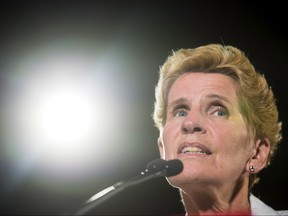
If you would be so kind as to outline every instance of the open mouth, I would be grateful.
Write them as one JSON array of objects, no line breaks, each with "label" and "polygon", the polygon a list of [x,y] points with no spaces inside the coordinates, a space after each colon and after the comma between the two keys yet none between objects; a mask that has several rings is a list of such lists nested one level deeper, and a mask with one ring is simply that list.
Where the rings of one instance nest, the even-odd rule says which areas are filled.
[{"label": "open mouth", "polygon": [[211,151],[206,147],[202,145],[196,144],[185,144],[184,146],[183,144],[179,151],[180,154],[193,154],[206,155],[210,155],[211,153]]}]

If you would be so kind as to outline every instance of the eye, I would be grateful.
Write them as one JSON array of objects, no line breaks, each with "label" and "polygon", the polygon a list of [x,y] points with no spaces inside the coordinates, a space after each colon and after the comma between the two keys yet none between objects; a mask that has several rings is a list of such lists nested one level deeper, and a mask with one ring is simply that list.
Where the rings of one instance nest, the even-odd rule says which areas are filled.
[{"label": "eye", "polygon": [[179,117],[183,117],[187,116],[187,110],[183,109],[178,109],[174,112],[174,116]]},{"label": "eye", "polygon": [[213,113],[214,115],[222,117],[226,117],[229,116],[229,113],[227,109],[221,106],[216,106],[218,107],[214,107],[216,108],[212,110],[214,110]]}]

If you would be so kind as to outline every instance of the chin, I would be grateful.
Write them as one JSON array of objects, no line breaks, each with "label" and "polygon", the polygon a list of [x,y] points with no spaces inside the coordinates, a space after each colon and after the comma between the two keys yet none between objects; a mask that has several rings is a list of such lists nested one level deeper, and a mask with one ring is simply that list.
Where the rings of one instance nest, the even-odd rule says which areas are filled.
[{"label": "chin", "polygon": [[170,185],[176,188],[177,188],[181,187],[179,186],[185,183],[187,183],[188,179],[185,178],[182,173],[179,174],[175,176],[167,177],[166,178],[167,180]]}]

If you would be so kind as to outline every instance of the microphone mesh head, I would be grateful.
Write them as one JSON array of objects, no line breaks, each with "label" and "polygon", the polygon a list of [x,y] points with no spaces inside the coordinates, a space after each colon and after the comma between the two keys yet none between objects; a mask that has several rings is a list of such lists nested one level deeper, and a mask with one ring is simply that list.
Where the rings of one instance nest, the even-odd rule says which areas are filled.
[{"label": "microphone mesh head", "polygon": [[146,168],[146,172],[151,173],[155,173],[161,171],[165,171],[165,176],[168,177],[176,175],[183,171],[183,164],[181,160],[176,159],[165,161],[167,160],[161,159],[155,159],[148,164]]},{"label": "microphone mesh head", "polygon": [[165,176],[168,177],[176,175],[182,172],[183,170],[183,165],[182,161],[177,159],[175,159],[167,161],[167,172]]}]

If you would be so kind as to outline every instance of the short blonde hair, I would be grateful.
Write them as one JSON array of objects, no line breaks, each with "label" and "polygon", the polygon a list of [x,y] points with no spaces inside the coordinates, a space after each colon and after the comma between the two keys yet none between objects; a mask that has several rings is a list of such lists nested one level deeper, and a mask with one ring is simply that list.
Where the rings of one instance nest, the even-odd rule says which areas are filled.
[{"label": "short blonde hair", "polygon": [[[262,139],[266,138],[270,141],[271,149],[268,158],[267,165],[269,165],[273,156],[274,156],[277,145],[282,139],[281,131],[282,125],[279,119],[275,98],[272,90],[263,75],[256,71],[244,52],[235,47],[218,44],[209,44],[192,49],[181,49],[177,51],[173,51],[162,66],[160,67],[158,84],[155,89],[155,98],[153,118],[156,127],[161,131],[165,125],[167,104],[167,96],[170,89],[175,80],[185,73],[201,72],[210,73],[219,73],[224,74],[230,77],[235,81],[237,88],[237,94],[239,98],[239,108],[248,127],[255,137]],[[259,180],[255,175],[251,175],[250,180],[250,187]]]}]

